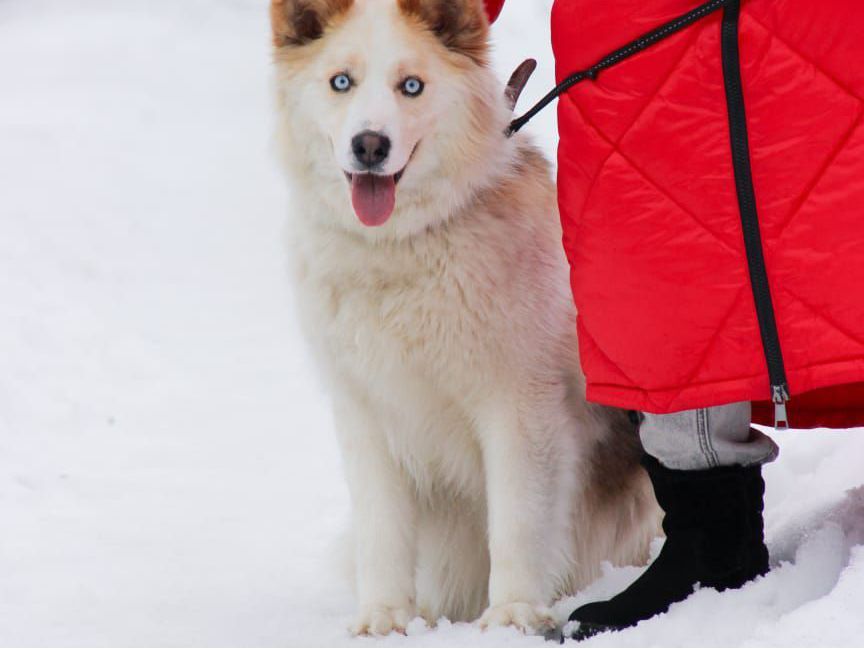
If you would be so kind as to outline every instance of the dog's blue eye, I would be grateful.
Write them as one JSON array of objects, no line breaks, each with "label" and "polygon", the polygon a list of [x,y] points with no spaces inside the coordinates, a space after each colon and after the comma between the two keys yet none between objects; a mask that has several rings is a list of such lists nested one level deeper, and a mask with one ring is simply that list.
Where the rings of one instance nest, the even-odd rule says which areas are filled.
[{"label": "dog's blue eye", "polygon": [[414,97],[418,96],[423,92],[425,85],[423,81],[416,77],[409,77],[403,81],[401,85],[401,90],[403,94],[410,97]]},{"label": "dog's blue eye", "polygon": [[347,92],[352,87],[353,83],[351,77],[346,74],[340,73],[331,78],[330,83],[332,89],[337,92],[342,93]]}]

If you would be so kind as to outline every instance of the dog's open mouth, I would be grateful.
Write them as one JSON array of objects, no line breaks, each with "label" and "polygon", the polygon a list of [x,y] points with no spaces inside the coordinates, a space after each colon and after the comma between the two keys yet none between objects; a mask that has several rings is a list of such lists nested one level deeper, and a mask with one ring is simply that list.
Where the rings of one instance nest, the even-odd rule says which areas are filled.
[{"label": "dog's open mouth", "polygon": [[403,169],[394,175],[383,175],[372,173],[345,173],[351,187],[352,205],[357,216],[364,225],[371,227],[375,227],[383,225],[388,221],[394,210],[396,186],[404,173]]}]

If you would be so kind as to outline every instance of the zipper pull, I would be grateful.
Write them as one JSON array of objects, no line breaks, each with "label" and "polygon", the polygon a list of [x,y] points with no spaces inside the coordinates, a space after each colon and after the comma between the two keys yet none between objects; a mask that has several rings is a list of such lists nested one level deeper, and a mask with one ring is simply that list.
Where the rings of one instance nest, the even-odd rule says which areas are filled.
[{"label": "zipper pull", "polygon": [[790,399],[788,387],[785,383],[781,385],[772,385],[772,398],[775,408],[775,430],[787,430],[789,427],[786,404]]}]

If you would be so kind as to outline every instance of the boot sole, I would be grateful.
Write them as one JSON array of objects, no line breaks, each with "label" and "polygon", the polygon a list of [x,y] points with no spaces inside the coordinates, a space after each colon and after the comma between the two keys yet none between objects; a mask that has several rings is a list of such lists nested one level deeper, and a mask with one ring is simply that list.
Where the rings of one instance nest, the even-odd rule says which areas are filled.
[{"label": "boot sole", "polygon": [[599,634],[619,631],[625,628],[623,628],[587,622],[581,622],[578,628],[572,633],[571,638],[572,639],[578,642],[591,638]]}]

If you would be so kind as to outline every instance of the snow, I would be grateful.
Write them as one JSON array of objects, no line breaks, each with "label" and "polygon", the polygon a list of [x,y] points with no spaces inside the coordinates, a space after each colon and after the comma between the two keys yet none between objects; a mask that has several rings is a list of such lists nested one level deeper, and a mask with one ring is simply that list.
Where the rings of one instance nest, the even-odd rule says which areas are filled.
[{"label": "snow", "polygon": [[[350,640],[345,631],[354,603],[338,567],[338,541],[349,512],[327,403],[299,337],[284,269],[282,237],[288,202],[272,152],[266,0],[151,0],[145,4],[105,0],[8,0],[0,4],[0,604],[0,648],[158,648],[398,646],[541,646],[543,640],[503,629],[483,634],[471,625],[442,622],[432,631],[415,621],[407,638]],[[767,528],[775,570],[738,592],[701,591],[666,615],[620,635],[592,639],[595,646],[864,646],[864,435],[859,431],[778,434],[783,457],[768,469]],[[542,60],[522,107],[550,86],[552,74],[547,28],[550,0],[511,2],[497,28],[496,63],[504,77],[528,54]],[[637,568],[613,569],[575,599],[557,605],[562,618],[575,604],[613,594],[639,573]],[[554,114],[551,110],[531,126],[550,155],[555,151]]]}]

